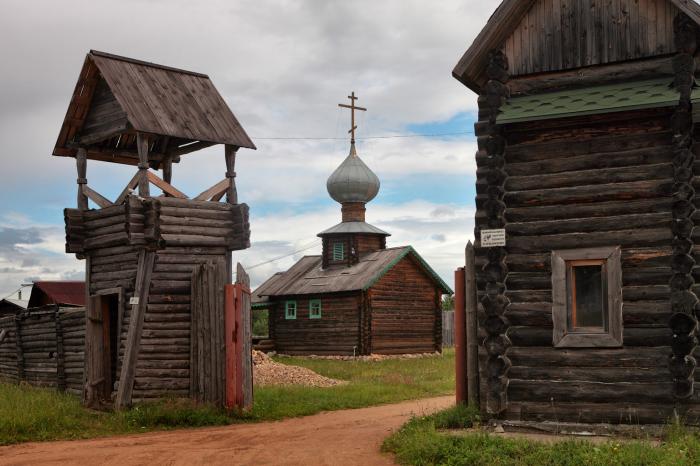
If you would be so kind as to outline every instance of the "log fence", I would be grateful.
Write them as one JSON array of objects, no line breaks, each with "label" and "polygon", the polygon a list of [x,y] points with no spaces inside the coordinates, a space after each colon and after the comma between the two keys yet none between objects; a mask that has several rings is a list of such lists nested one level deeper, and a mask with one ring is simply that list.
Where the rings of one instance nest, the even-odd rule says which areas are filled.
[{"label": "log fence", "polygon": [[13,383],[25,382],[35,386],[46,387],[53,387],[58,390],[80,395],[83,389],[85,326],[85,309],[81,307],[61,307],[52,305],[28,310],[15,315],[0,318],[0,334],[4,335],[0,342],[0,382]]}]

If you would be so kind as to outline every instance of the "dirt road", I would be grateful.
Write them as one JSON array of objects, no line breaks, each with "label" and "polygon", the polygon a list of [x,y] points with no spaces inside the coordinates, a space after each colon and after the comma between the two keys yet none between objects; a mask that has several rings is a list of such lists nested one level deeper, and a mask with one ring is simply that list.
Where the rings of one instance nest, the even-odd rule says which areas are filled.
[{"label": "dirt road", "polygon": [[379,451],[382,440],[409,419],[412,414],[422,415],[449,406],[455,401],[453,395],[369,408],[331,412],[283,421],[125,436],[93,440],[32,443],[0,448],[0,465],[13,465],[78,464],[82,466],[95,465],[183,465],[208,464],[245,465],[357,465],[368,466],[393,464],[392,459]]}]

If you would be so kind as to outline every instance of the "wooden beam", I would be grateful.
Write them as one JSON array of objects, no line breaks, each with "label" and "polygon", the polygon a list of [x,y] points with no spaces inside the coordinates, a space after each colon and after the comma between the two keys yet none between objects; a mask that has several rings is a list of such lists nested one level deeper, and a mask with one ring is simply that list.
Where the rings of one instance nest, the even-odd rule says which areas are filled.
[{"label": "wooden beam", "polygon": [[137,136],[137,147],[139,158],[138,166],[140,175],[138,184],[139,190],[139,195],[142,197],[150,197],[148,177],[147,176],[149,166],[148,161],[149,142],[148,135],[138,131]]},{"label": "wooden beam", "polygon": [[[507,85],[512,95],[524,95],[574,87],[593,86],[614,81],[623,81],[631,79],[640,79],[651,78],[673,74],[672,57],[661,57],[661,58],[633,61],[616,64],[607,64],[552,73],[543,73],[516,78],[512,78]],[[669,76],[669,83],[673,80],[673,76]]]},{"label": "wooden beam", "polygon": [[225,178],[225,179],[217,183],[217,184],[206,190],[194,198],[194,200],[209,200],[218,195],[226,192],[229,188],[230,182],[229,178]]},{"label": "wooden beam", "polygon": [[178,147],[170,151],[169,155],[174,157],[182,155],[196,151],[215,145],[216,143],[209,142],[203,141],[198,141],[193,143]]},{"label": "wooden beam", "polygon": [[131,404],[136,364],[140,350],[140,345],[144,319],[147,307],[152,274],[156,253],[152,251],[140,250],[134,295],[135,301],[131,309],[125,352],[123,357],[117,395],[115,401],[115,409],[123,409]]},{"label": "wooden beam", "polygon": [[114,204],[103,196],[91,188],[87,185],[84,185],[83,188],[84,194],[101,208],[109,207]]},{"label": "wooden beam", "polygon": [[138,171],[134,176],[129,182],[124,189],[117,199],[114,204],[117,205],[121,205],[129,194],[138,184],[141,175]]},{"label": "wooden beam", "polygon": [[78,175],[77,182],[78,186],[77,203],[77,208],[81,210],[88,210],[88,198],[85,192],[85,188],[87,184],[86,172],[87,156],[86,150],[83,148],[79,148],[76,157],[76,162]]},{"label": "wooden beam", "polygon": [[170,196],[182,199],[186,199],[188,198],[185,194],[181,192],[165,181],[163,180],[153,173],[147,170],[147,177],[149,182],[153,184],[159,188],[165,193]]},{"label": "wooden beam", "polygon": [[226,176],[229,181],[229,185],[226,193],[227,195],[227,202],[231,204],[238,204],[237,191],[235,181],[236,174],[235,171],[235,164],[236,154],[238,147],[227,144],[225,147],[225,158],[227,170],[226,172]]}]

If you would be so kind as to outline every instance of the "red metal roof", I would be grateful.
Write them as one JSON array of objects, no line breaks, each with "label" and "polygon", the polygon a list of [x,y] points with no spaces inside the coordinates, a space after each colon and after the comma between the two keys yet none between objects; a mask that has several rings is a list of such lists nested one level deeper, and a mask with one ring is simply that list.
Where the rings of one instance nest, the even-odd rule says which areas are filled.
[{"label": "red metal roof", "polygon": [[29,308],[49,304],[72,305],[85,306],[85,281],[35,281],[32,289],[28,305]]}]

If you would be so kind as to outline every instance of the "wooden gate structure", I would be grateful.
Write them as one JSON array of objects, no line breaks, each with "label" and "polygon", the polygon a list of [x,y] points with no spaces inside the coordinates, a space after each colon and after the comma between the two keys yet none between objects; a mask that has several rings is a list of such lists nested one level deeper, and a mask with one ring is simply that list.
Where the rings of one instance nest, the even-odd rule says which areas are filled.
[{"label": "wooden gate structure", "polygon": [[[117,408],[165,396],[192,397],[224,406],[224,285],[231,282],[232,251],[249,247],[248,205],[238,202],[234,166],[238,148],[256,148],[206,75],[93,51],[87,55],[53,153],[58,156],[75,157],[78,171],[78,208],[65,210],[67,251],[85,260],[88,301],[85,343],[85,384],[82,398],[87,405],[112,405]],[[186,154],[217,144],[225,145],[226,178],[192,199],[171,185],[173,164]],[[113,203],[87,185],[87,159],[138,166],[138,171]],[[163,192],[161,196],[150,194],[151,184]],[[98,209],[88,209],[91,200]],[[163,170],[160,178],[153,170]]]}]

